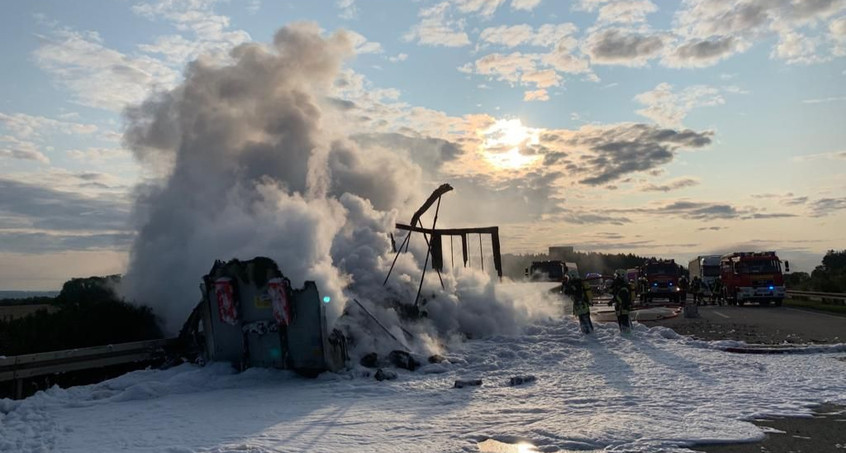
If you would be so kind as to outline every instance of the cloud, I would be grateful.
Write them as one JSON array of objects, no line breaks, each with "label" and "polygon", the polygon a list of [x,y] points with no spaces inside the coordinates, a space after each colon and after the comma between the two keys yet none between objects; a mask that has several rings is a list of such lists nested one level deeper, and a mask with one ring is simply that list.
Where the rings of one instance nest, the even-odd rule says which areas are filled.
[{"label": "cloud", "polygon": [[777,33],[779,40],[772,49],[771,57],[791,63],[812,63],[825,61],[829,58],[819,50],[819,37],[806,35],[802,29],[815,33],[819,25],[846,8],[844,2],[837,0],[791,1],[746,0],[702,2],[686,0],[674,17],[674,34],[680,38],[681,44],[667,55],[665,63],[674,67],[700,67],[712,65],[722,59],[747,50],[756,42],[762,41]]},{"label": "cloud", "polygon": [[606,224],[617,225],[623,225],[632,222],[629,218],[622,216],[617,216],[587,211],[579,212],[570,211],[551,217],[551,220],[560,221],[573,224],[582,225]]},{"label": "cloud", "polygon": [[824,160],[833,160],[846,159],[846,151],[832,151],[834,152],[821,153],[806,155],[796,156],[791,159],[795,162],[803,162],[823,159]]},{"label": "cloud", "polygon": [[846,56],[846,15],[833,20],[829,24],[829,33],[828,37],[833,43],[834,47],[832,53],[836,56]]},{"label": "cloud", "polygon": [[127,150],[120,148],[107,148],[91,147],[84,149],[75,149],[67,151],[67,155],[73,159],[88,162],[102,162],[122,159],[131,158],[131,153]]},{"label": "cloud", "polygon": [[159,87],[168,87],[174,85],[179,78],[179,72],[169,67],[159,60],[146,56],[129,56],[106,47],[101,37],[95,32],[81,32],[64,29],[52,31],[49,36],[39,36],[39,47],[32,53],[35,63],[53,77],[54,81],[70,91],[74,100],[82,105],[109,110],[119,111],[128,104],[139,102],[153,90]]},{"label": "cloud", "polygon": [[[578,31],[578,27],[571,23],[562,23],[560,24],[545,24],[540,26],[536,29],[527,24],[495,26],[483,29],[479,36],[480,40],[487,43],[509,47],[514,47],[522,45],[529,45],[543,47],[549,47],[557,45],[564,39],[575,41],[573,35]],[[575,47],[575,42],[571,43]]]},{"label": "cloud", "polygon": [[667,192],[683,188],[695,186],[701,183],[698,178],[684,177],[668,181],[662,184],[648,184],[640,187],[639,190],[645,192],[652,192],[656,191],[661,192]]},{"label": "cloud", "polygon": [[524,101],[549,101],[549,95],[545,89],[540,89],[533,91],[528,91],[524,93]]},{"label": "cloud", "polygon": [[20,140],[12,136],[0,135],[0,157],[34,161],[49,164],[50,162],[49,158],[39,150],[36,144],[28,141]]},{"label": "cloud", "polygon": [[738,43],[735,37],[727,36],[728,37],[689,40],[671,50],[663,59],[662,63],[670,67],[684,68],[691,67],[705,67],[714,65],[719,61],[730,56],[736,52]]},{"label": "cloud", "polygon": [[666,45],[667,38],[664,34],[656,32],[642,32],[613,28],[592,32],[586,39],[583,45],[583,51],[590,56],[592,64],[617,64],[627,66],[644,66],[651,59],[660,55]]},{"label": "cloud", "polygon": [[808,99],[802,100],[802,103],[807,104],[817,104],[837,102],[841,102],[846,101],[846,96],[832,96],[830,97],[824,98]]},{"label": "cloud", "polygon": [[471,44],[468,35],[463,31],[466,24],[465,19],[455,19],[451,18],[450,3],[442,2],[428,8],[421,9],[419,13],[420,22],[412,27],[410,31],[402,37],[407,41],[416,41],[420,45],[455,47],[461,47]]},{"label": "cloud", "polygon": [[152,20],[163,19],[171,23],[181,32],[191,32],[193,39],[187,39],[181,34],[158,36],[153,44],[140,45],[139,49],[146,53],[163,55],[169,63],[180,65],[203,54],[219,60],[224,59],[231,48],[250,41],[250,35],[242,30],[230,30],[230,18],[214,13],[213,8],[215,1],[201,0],[186,2],[176,2],[169,0],[156,0],[151,2],[139,3],[132,6],[132,12]]},{"label": "cloud", "polygon": [[672,216],[688,220],[711,220],[720,219],[725,220],[729,219],[742,220],[771,219],[798,217],[795,213],[767,213],[753,207],[739,207],[727,202],[718,202],[683,199],[652,202],[644,207],[607,210],[611,212],[644,214],[663,217]]},{"label": "cloud", "polygon": [[52,76],[54,81],[71,92],[74,100],[82,105],[120,112],[126,105],[139,103],[152,92],[172,88],[181,79],[180,68],[184,63],[201,55],[218,61],[227,59],[230,48],[250,40],[246,31],[229,29],[230,18],[213,13],[214,1],[177,2],[163,0],[132,5],[132,12],[152,20],[165,20],[180,33],[157,36],[149,43],[139,45],[136,52],[123,53],[108,47],[100,35],[93,31],[78,31],[51,25],[48,35],[38,35],[39,46],[33,53],[33,59],[40,68]]},{"label": "cloud", "polygon": [[0,217],[11,216],[24,219],[26,228],[67,231],[69,230],[102,231],[126,230],[128,225],[129,209],[128,203],[108,198],[94,198],[71,192],[65,192],[42,186],[6,179],[0,179]]},{"label": "cloud", "polygon": [[383,53],[384,51],[380,43],[369,41],[362,35],[353,31],[347,31],[352,41],[354,48],[356,54]]},{"label": "cloud", "polygon": [[0,112],[0,124],[5,128],[20,138],[27,138],[38,137],[52,133],[60,133],[68,135],[83,135],[92,134],[98,131],[97,125],[57,120],[40,116],[34,116],[20,113],[12,114],[8,114]]},{"label": "cloud", "polygon": [[742,218],[747,219],[763,219],[784,218],[797,217],[797,214],[787,213],[754,213]]},{"label": "cloud", "polygon": [[546,47],[549,51],[540,53],[513,52],[509,54],[497,53],[490,53],[460,67],[459,71],[493,77],[497,80],[519,85],[535,85],[534,97],[541,95],[540,90],[561,84],[562,78],[558,73],[589,73],[590,67],[586,58],[575,55],[579,42],[574,35],[579,30],[572,22],[560,24],[545,24],[535,28],[526,24],[491,27],[482,30],[479,39],[484,45],[493,45],[511,48],[522,46]]},{"label": "cloud", "polygon": [[645,22],[647,15],[658,10],[657,6],[649,0],[629,0],[625,1],[619,1],[607,2],[600,7],[597,22],[602,23],[638,23]]},{"label": "cloud", "polygon": [[34,254],[57,253],[71,251],[114,250],[128,250],[135,233],[76,234],[72,235],[37,232],[16,232],[0,231],[0,252],[11,253]]},{"label": "cloud", "polygon": [[672,161],[677,150],[684,149],[698,149],[710,145],[714,133],[710,131],[697,132],[689,129],[683,130],[664,129],[648,124],[624,124],[600,126],[588,125],[574,131],[548,131],[540,135],[540,145],[552,150],[568,150],[571,155],[557,163],[568,175],[578,177],[580,183],[592,186],[607,184],[628,174],[656,169]]},{"label": "cloud", "polygon": [[838,198],[821,198],[810,203],[811,213],[812,217],[824,217],[833,214],[838,211],[846,210],[846,197],[842,197]]},{"label": "cloud", "polygon": [[468,13],[477,13],[484,17],[491,17],[498,8],[506,0],[452,0],[456,6],[461,12]]},{"label": "cloud", "polygon": [[515,10],[521,10],[530,11],[537,7],[543,0],[511,0],[511,8]]},{"label": "cloud", "polygon": [[349,20],[354,19],[358,17],[358,10],[355,4],[355,0],[336,0],[336,7],[341,10],[339,16],[340,18]]},{"label": "cloud", "polygon": [[395,56],[389,57],[389,61],[394,62],[399,62],[407,60],[408,56],[408,54],[404,53],[400,53]]},{"label": "cloud", "polygon": [[692,109],[705,106],[714,106],[726,103],[718,88],[703,85],[691,86],[679,91],[674,91],[673,86],[667,83],[660,83],[653,90],[636,95],[634,99],[646,107],[635,112],[650,119],[661,125],[675,127],[680,127],[683,120]]}]

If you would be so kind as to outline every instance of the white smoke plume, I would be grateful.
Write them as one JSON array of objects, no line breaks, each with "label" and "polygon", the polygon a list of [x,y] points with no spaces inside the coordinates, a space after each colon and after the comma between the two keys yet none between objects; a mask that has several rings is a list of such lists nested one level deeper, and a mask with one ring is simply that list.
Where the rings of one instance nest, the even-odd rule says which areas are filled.
[{"label": "white smoke plume", "polygon": [[[297,23],[278,30],[271,45],[252,43],[233,48],[230,62],[224,65],[199,59],[187,66],[184,84],[126,111],[125,143],[156,180],[137,189],[135,212],[138,229],[122,291],[129,299],[150,305],[165,321],[165,330],[175,333],[200,297],[197,285],[216,259],[250,259],[256,256],[272,257],[297,288],[306,280],[315,280],[321,293],[331,296],[336,311],[330,318],[340,315],[342,304],[356,297],[405,342],[407,348],[419,352],[434,352],[446,334],[460,332],[473,336],[512,332],[528,315],[512,299],[495,293],[490,276],[474,271],[444,275],[445,290],[431,273],[423,287],[430,319],[407,327],[415,333],[414,340],[406,339],[399,328],[401,316],[382,302],[390,299],[413,304],[425,249],[421,239],[412,244],[411,254],[402,254],[387,287],[381,285],[393,257],[389,236],[399,212],[408,213],[435,185],[422,182],[423,170],[407,157],[408,150],[397,152],[353,141],[332,124],[343,115],[329,96],[346,60],[353,56],[353,39],[344,31],[324,36],[316,24]],[[360,344],[380,350],[396,348],[381,341],[361,313],[348,302],[346,324],[353,331],[361,324]]]}]

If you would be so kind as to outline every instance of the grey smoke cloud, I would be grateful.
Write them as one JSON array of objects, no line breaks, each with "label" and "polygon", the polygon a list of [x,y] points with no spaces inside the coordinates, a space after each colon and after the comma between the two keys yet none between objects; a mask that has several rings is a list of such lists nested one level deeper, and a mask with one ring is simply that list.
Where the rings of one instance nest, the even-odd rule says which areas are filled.
[{"label": "grey smoke cloud", "polygon": [[[411,212],[426,195],[441,164],[459,156],[458,144],[412,134],[376,134],[360,130],[351,138],[338,124],[354,107],[331,96],[333,84],[342,74],[343,63],[353,54],[352,41],[343,30],[326,37],[315,24],[298,23],[279,30],[271,45],[245,44],[232,50],[230,65],[207,64],[201,59],[189,65],[184,83],[169,92],[159,94],[127,112],[126,145],[144,165],[159,172],[161,180],[137,189],[134,217],[138,227],[123,290],[130,299],[153,305],[171,333],[177,330],[200,296],[196,287],[215,259],[271,257],[296,287],[306,280],[315,280],[321,293],[332,297],[330,318],[340,315],[344,301],[356,297],[390,328],[397,330],[401,317],[387,301],[413,302],[426,248],[418,234],[408,253],[401,256],[387,287],[381,285],[393,257],[389,236],[400,213]],[[439,349],[437,337],[453,329],[478,335],[489,335],[506,326],[512,330],[521,317],[511,298],[492,296],[493,282],[487,273],[455,271],[444,274],[445,292],[431,273],[422,288],[433,308],[428,321],[406,326],[418,334],[419,343],[408,347],[427,352]],[[363,352],[392,346],[377,340],[382,334],[348,303],[341,323],[355,333]]]}]

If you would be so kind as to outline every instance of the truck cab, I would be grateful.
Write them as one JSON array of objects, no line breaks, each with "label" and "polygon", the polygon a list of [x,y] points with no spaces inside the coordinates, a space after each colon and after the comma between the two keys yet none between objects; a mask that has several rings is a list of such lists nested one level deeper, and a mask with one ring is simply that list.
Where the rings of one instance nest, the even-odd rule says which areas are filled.
[{"label": "truck cab", "polygon": [[530,281],[541,282],[562,282],[567,272],[567,267],[564,262],[556,260],[552,260],[548,261],[534,261],[529,268],[526,269],[526,275]]},{"label": "truck cab", "polygon": [[781,261],[773,250],[765,252],[737,252],[722,256],[720,264],[720,273],[724,288],[726,298],[730,303],[741,305],[747,302],[758,301],[761,305],[765,305],[772,301],[776,306],[780,306],[785,296],[784,277],[783,277]]}]

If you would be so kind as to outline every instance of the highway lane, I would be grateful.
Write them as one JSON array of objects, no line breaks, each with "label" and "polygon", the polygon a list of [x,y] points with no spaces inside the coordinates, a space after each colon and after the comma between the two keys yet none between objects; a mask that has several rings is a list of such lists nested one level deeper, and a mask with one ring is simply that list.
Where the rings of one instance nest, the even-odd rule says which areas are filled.
[{"label": "highway lane", "polygon": [[745,341],[751,343],[779,344],[784,343],[846,343],[846,316],[821,312],[782,307],[752,305],[739,307],[735,306],[699,306],[700,318],[688,319],[681,316],[672,319],[642,323],[650,326],[659,325],[669,327],[682,334],[689,335],[708,340],[728,339]]}]

